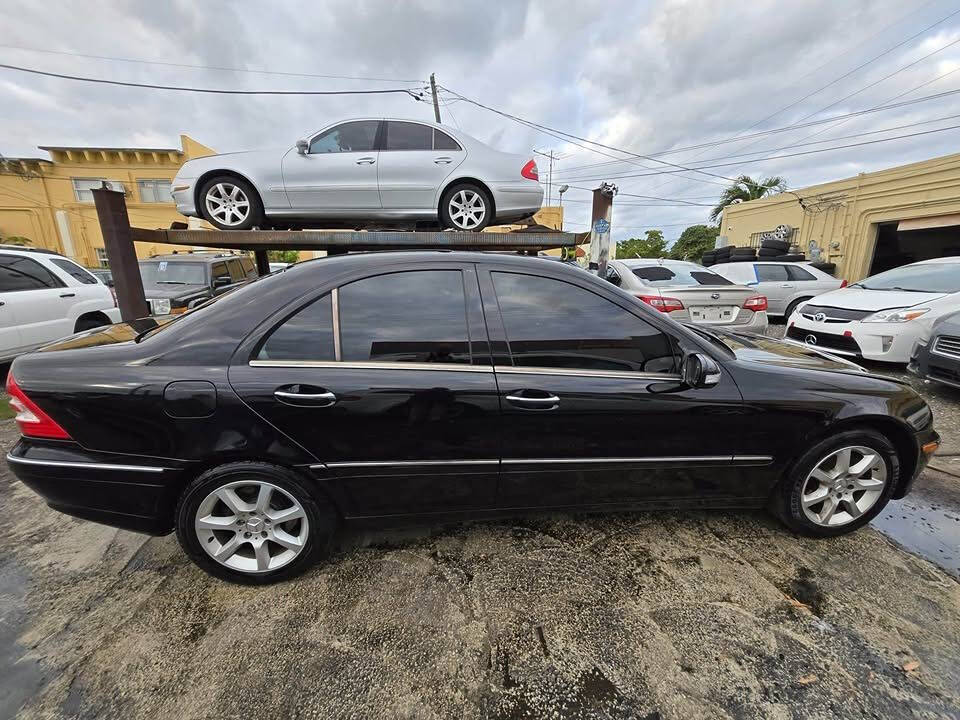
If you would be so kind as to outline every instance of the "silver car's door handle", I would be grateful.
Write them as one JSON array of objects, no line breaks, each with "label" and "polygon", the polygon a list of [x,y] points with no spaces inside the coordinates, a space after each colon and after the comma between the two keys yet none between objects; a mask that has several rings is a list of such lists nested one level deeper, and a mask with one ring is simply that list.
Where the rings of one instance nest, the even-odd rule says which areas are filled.
[{"label": "silver car's door handle", "polygon": [[795,286],[792,284],[786,283],[788,284],[781,284],[780,287],[783,288],[791,288]]},{"label": "silver car's door handle", "polygon": [[286,402],[290,404],[299,404],[323,407],[331,406],[338,400],[334,393],[328,391],[320,393],[302,393],[276,390],[273,395],[282,402]]},{"label": "silver car's door handle", "polygon": [[372,157],[364,157],[357,160],[356,164],[360,165],[365,164],[374,164],[376,160]]},{"label": "silver car's door handle", "polygon": [[452,158],[446,157],[440,157],[434,160],[435,164],[449,164],[452,162]]}]

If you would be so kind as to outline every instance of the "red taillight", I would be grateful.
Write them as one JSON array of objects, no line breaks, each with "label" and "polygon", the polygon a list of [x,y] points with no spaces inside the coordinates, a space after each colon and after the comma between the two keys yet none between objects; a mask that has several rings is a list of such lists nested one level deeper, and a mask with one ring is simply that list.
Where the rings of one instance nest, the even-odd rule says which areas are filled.
[{"label": "red taillight", "polygon": [[6,390],[10,398],[10,405],[16,412],[15,418],[23,435],[33,437],[60,439],[72,439],[68,433],[55,421],[27,397],[17,384],[12,372],[8,372],[6,383]]},{"label": "red taillight", "polygon": [[679,299],[668,297],[664,297],[657,295],[646,295],[638,294],[637,297],[644,302],[662,312],[668,313],[677,310],[683,310],[684,306]]},{"label": "red taillight", "polygon": [[523,167],[521,171],[522,178],[523,177],[530,180],[539,181],[538,169],[535,161],[531,158]]},{"label": "red taillight", "polygon": [[761,295],[757,295],[749,298],[744,302],[742,307],[756,312],[765,311],[768,309],[767,297]]},{"label": "red taillight", "polygon": [[847,287],[848,283],[849,282],[845,279],[843,279],[841,284],[840,288],[843,288]]}]

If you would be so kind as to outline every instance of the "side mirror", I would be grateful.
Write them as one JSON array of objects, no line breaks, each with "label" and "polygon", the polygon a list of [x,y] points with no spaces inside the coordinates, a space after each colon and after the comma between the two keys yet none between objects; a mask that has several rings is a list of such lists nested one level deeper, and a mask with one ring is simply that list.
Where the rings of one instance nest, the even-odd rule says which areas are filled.
[{"label": "side mirror", "polygon": [[306,139],[301,138],[296,141],[297,152],[301,155],[307,154],[308,147],[308,143]]},{"label": "side mirror", "polygon": [[231,278],[228,276],[219,276],[214,278],[213,283],[214,288],[219,288],[224,287],[231,284]]},{"label": "side mirror", "polygon": [[705,388],[717,385],[720,379],[720,369],[717,363],[707,355],[700,353],[690,353],[684,357],[682,378],[685,385],[692,388]]}]

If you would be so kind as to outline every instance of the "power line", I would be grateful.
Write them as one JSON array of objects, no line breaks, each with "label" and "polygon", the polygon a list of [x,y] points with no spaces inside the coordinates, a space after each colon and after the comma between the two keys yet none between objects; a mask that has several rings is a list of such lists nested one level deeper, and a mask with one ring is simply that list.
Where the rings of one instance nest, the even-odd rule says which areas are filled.
[{"label": "power line", "polygon": [[0,63],[0,68],[49,77],[92,83],[128,87],[211,94],[240,95],[363,95],[399,93],[417,97],[417,93],[409,89],[376,89],[323,91],[319,90],[247,90],[200,88],[180,86],[172,86],[142,83],[137,83],[63,74]]},{"label": "power line", "polygon": [[282,76],[353,80],[379,82],[422,83],[422,80],[322,74],[278,71],[218,66],[200,65],[150,60],[106,56],[44,49],[4,44],[0,44],[0,48],[4,49],[92,59],[139,64],[195,69]]}]

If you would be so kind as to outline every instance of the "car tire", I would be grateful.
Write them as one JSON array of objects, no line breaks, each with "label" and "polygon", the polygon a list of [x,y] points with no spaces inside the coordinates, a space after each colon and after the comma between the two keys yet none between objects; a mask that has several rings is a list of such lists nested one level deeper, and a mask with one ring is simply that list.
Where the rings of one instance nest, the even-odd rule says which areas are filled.
[{"label": "car tire", "polygon": [[761,247],[757,252],[758,257],[772,257],[774,258],[782,256],[784,252],[778,249],[766,247]]},{"label": "car tire", "polygon": [[204,218],[219,230],[247,230],[263,225],[263,206],[259,195],[250,183],[235,176],[216,176],[204,183],[200,191],[198,206]]},{"label": "car tire", "polygon": [[730,252],[731,257],[744,256],[748,256],[752,257],[756,256],[756,249],[752,247],[734,247]]},{"label": "car tire", "polygon": [[[441,199],[440,208],[440,214],[442,225],[447,228],[465,232],[479,232],[488,226],[493,219],[493,202],[486,190],[474,183],[456,183],[445,191]],[[476,209],[481,207],[483,211],[479,218]]]},{"label": "car tire", "polygon": [[[796,533],[813,537],[832,537],[852,532],[866,524],[883,510],[899,482],[899,462],[896,449],[885,436],[875,430],[863,428],[839,433],[817,443],[802,456],[777,486],[771,496],[768,507],[787,527]],[[817,470],[820,476],[829,478],[832,474],[829,465],[832,458],[846,449],[851,449],[852,464],[848,466],[855,472],[859,463],[867,461],[867,455],[871,454],[875,461],[859,478],[853,478],[843,474],[825,483],[813,475]],[[874,486],[880,474],[883,478],[881,487]],[[870,489],[862,489],[859,484],[871,482]],[[831,514],[828,503],[833,503],[834,510]],[[811,516],[823,518],[814,522]],[[824,490],[826,494],[823,500],[819,499]],[[871,478],[863,477],[869,471]]]},{"label": "car tire", "polygon": [[793,301],[788,305],[783,316],[785,320],[789,319],[789,318],[800,304],[807,302],[812,299],[808,297],[803,297],[805,298],[800,298]]},{"label": "car tire", "polygon": [[110,325],[111,321],[104,316],[102,317],[80,317],[76,322],[74,332],[81,332],[105,326]]},{"label": "car tire", "polygon": [[790,241],[771,238],[761,240],[761,248],[774,249],[780,252],[780,254],[784,254],[788,252],[790,247]]},{"label": "car tire", "polygon": [[[247,585],[265,585],[297,576],[329,552],[332,539],[339,525],[339,516],[334,506],[296,473],[288,469],[263,462],[235,462],[216,467],[200,475],[182,493],[176,509],[176,533],[180,545],[193,562],[206,572],[223,580]],[[266,494],[266,508],[257,505],[265,485],[270,489]],[[232,507],[220,499],[221,495],[229,499]],[[213,557],[218,551],[224,556],[218,560]],[[281,522],[280,517],[292,518]]]}]

